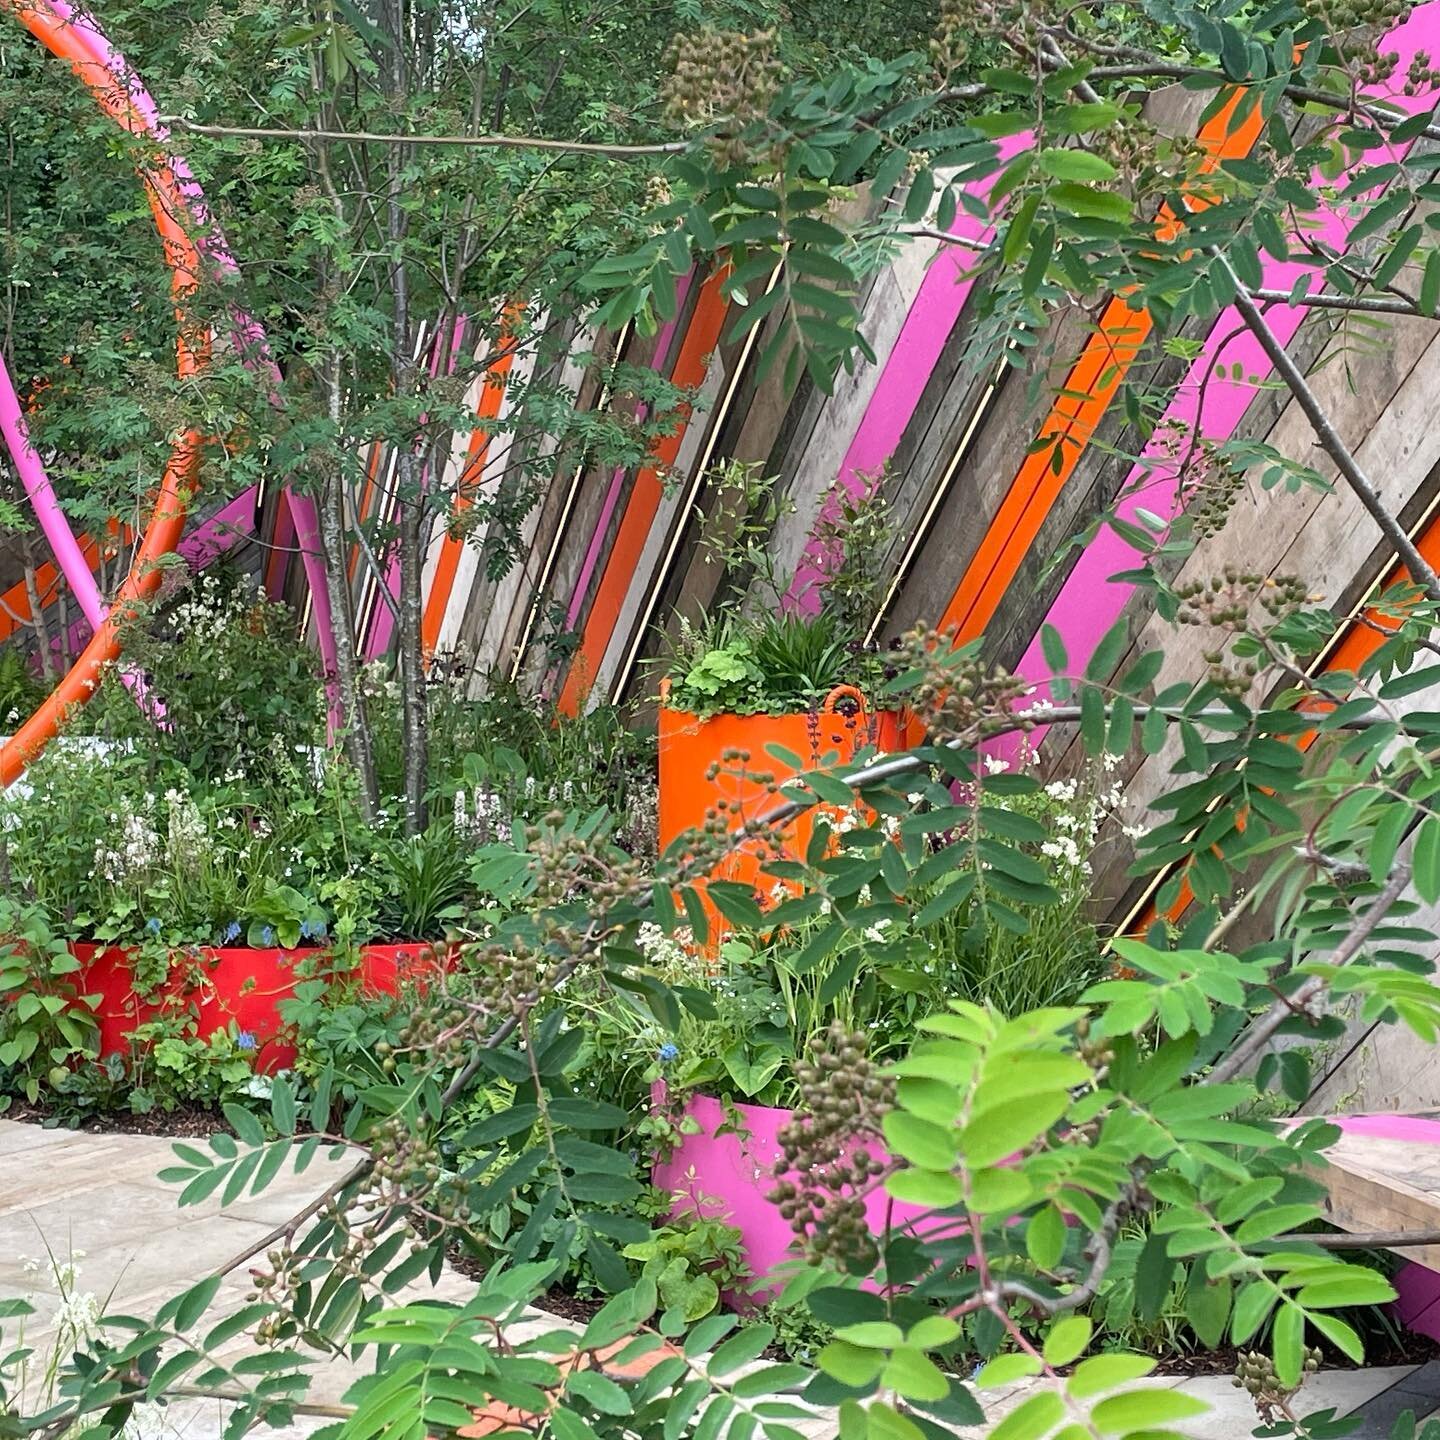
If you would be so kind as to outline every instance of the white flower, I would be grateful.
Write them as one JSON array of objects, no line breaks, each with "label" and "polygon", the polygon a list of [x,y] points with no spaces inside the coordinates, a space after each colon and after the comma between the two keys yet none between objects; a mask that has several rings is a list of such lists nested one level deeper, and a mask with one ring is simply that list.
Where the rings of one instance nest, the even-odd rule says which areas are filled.
[{"label": "white flower", "polygon": [[1080,866],[1082,859],[1078,847],[1073,838],[1067,835],[1062,835],[1057,840],[1043,842],[1040,847],[1042,854],[1054,859],[1058,859],[1071,866]]},{"label": "white flower", "polygon": [[1009,762],[1002,758],[986,754],[983,758],[985,773],[996,774],[1006,772],[1009,768]]},{"label": "white flower", "polygon": [[1076,793],[1076,782],[1071,779],[1051,782],[1045,786],[1045,794],[1056,801],[1067,802],[1074,800]]},{"label": "white flower", "polygon": [[1147,827],[1141,824],[1136,824],[1132,825],[1122,825],[1122,832],[1126,837],[1136,841],[1149,833]]},{"label": "white flower", "polygon": [[684,966],[688,958],[688,947],[693,944],[693,936],[687,928],[681,927],[671,936],[667,936],[658,924],[648,921],[642,923],[637,930],[636,941],[637,946],[650,962],[660,968],[678,968]]},{"label": "white flower", "polygon": [[62,1294],[55,1316],[54,1325],[57,1331],[76,1340],[87,1340],[97,1333],[101,1308],[94,1294],[66,1288]]}]

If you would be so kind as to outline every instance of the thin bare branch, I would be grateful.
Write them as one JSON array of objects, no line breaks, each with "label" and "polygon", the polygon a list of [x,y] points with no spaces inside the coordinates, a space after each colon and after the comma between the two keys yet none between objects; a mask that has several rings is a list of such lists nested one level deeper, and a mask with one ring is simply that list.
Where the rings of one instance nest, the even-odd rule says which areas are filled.
[{"label": "thin bare branch", "polygon": [[1306,415],[1320,445],[1373,519],[1414,581],[1423,588],[1430,600],[1440,600],[1440,579],[1380,495],[1378,489],[1358,463],[1303,374],[1222,252],[1213,248],[1209,252],[1235,285],[1235,307]]},{"label": "thin bare branch", "polygon": [[[1316,975],[1306,980],[1291,994],[1278,999],[1249,1028],[1225,1057],[1215,1065],[1201,1083],[1213,1085],[1225,1083],[1243,1072],[1259,1055],[1279,1028],[1298,1013],[1303,1013],[1330,983],[1326,976]],[[1343,967],[1355,958],[1393,905],[1397,902],[1409,884],[1412,872],[1407,865],[1397,865],[1387,884],[1326,962],[1332,967]]]},{"label": "thin bare branch", "polygon": [[201,124],[179,116],[160,116],[161,123],[196,134],[219,137],[246,138],[314,143],[319,142],[369,145],[422,146],[526,149],[625,158],[678,154],[690,147],[687,141],[648,144],[629,144],[559,140],[539,137],[487,134],[434,135],[317,129],[293,129]]}]

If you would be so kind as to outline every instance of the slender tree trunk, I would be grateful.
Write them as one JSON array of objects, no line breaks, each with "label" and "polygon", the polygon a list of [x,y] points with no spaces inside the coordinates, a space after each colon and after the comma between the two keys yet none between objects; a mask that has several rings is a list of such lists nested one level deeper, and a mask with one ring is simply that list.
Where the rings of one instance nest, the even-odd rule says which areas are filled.
[{"label": "slender tree trunk", "polygon": [[[337,451],[328,465],[320,509],[320,521],[336,663],[335,682],[339,691],[346,750],[359,779],[360,812],[367,823],[374,823],[378,810],[378,794],[367,709],[359,680],[351,596],[346,569],[343,475]],[[332,350],[323,365],[327,409],[337,448],[341,416],[340,357]]]},{"label": "slender tree trunk", "polygon": [[74,655],[70,641],[70,613],[68,595],[63,584],[57,593],[57,616],[58,620],[60,652],[66,671],[73,665]]},{"label": "slender tree trunk", "polygon": [[[399,563],[400,585],[398,643],[402,696],[402,727],[404,762],[404,807],[406,831],[412,836],[423,832],[427,822],[425,796],[428,779],[427,707],[422,634],[422,587],[427,509],[414,444],[409,434],[397,436],[397,483],[400,501]],[[407,265],[403,249],[407,226],[402,201],[407,147],[396,145],[388,152],[387,217],[393,314],[392,378],[396,400],[402,404],[412,391],[413,377]],[[406,32],[403,0],[391,0],[386,7],[391,44],[387,87],[396,112],[396,125],[404,125],[403,110],[407,92]]]},{"label": "slender tree trunk", "polygon": [[31,536],[26,532],[22,537],[24,561],[24,584],[39,653],[39,660],[42,677],[47,685],[53,688],[56,679],[49,627],[41,601],[34,560],[34,548]]},{"label": "slender tree trunk", "polygon": [[[334,683],[338,689],[345,748],[359,780],[359,803],[363,819],[373,824],[380,808],[368,711],[360,683],[353,609],[346,565],[344,479],[339,450],[342,415],[341,358],[332,347],[320,367],[326,413],[331,426],[333,454],[324,471],[319,517],[336,668]],[[346,224],[344,206],[333,179],[325,146],[317,145],[313,153],[316,172],[339,225]],[[321,274],[321,291],[333,300],[333,276]]]}]

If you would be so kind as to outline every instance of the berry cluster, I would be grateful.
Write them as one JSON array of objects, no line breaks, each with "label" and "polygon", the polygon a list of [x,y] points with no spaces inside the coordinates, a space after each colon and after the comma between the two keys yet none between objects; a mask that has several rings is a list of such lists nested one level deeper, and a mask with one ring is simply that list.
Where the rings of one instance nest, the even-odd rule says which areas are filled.
[{"label": "berry cluster", "polygon": [[[1253,1398],[1258,1412],[1266,1423],[1272,1423],[1283,1411],[1296,1388],[1282,1386],[1271,1357],[1256,1351],[1239,1353],[1233,1384],[1235,1388],[1244,1388]],[[1316,1347],[1306,1347],[1302,1375],[1309,1375],[1318,1371],[1323,1353]]]},{"label": "berry cluster", "polygon": [[651,883],[644,860],[627,855],[602,834],[588,837],[565,828],[566,814],[557,810],[545,816],[540,825],[527,828],[526,837],[536,876],[535,900],[540,908],[583,898],[601,913],[635,900],[649,891]]},{"label": "berry cluster", "polygon": [[1192,536],[1198,542],[1209,538],[1222,530],[1243,488],[1244,473],[1210,441],[1183,423],[1171,421],[1156,436],[1158,448],[1173,465],[1181,496],[1184,513],[1191,523]]},{"label": "berry cluster", "polygon": [[1221,575],[1205,580],[1197,580],[1176,588],[1180,604],[1176,620],[1182,625],[1209,627],[1222,638],[1202,655],[1209,667],[1208,678],[1216,688],[1238,696],[1244,694],[1259,673],[1259,662],[1255,658],[1233,666],[1225,662],[1225,637],[1252,633],[1251,615],[1256,603],[1272,621],[1280,621],[1321,597],[1309,595],[1307,586],[1298,577],[1285,575],[1272,577],[1226,565]]},{"label": "berry cluster", "polygon": [[471,986],[471,1002],[488,1018],[503,1020],[522,1017],[550,988],[548,959],[518,938],[511,938],[504,944],[483,945],[472,959]]},{"label": "berry cluster", "polygon": [[412,1052],[439,1066],[453,1066],[463,1060],[471,1017],[462,1009],[454,1006],[442,1013],[437,1007],[444,999],[437,996],[435,1005],[423,1005],[412,1011],[393,1042],[382,1040],[375,1047],[385,1073],[393,1073],[397,1067],[396,1052]]},{"label": "berry cluster", "polygon": [[1111,1041],[1105,1037],[1091,1037],[1089,1019],[1083,1016],[1075,1024],[1075,1032],[1078,1042],[1078,1052],[1082,1060],[1097,1072],[1103,1072],[1114,1060],[1115,1053]]},{"label": "berry cluster", "polygon": [[748,150],[741,136],[746,129],[766,115],[779,86],[783,66],[776,52],[776,30],[761,30],[749,33],[706,28],[676,36],[667,55],[670,73],[660,88],[666,120],[678,126],[716,129],[710,145],[719,164],[734,165],[746,160]]},{"label": "berry cluster", "polygon": [[1202,173],[1207,153],[1198,140],[1189,136],[1169,136],[1137,117],[1126,116],[1122,121],[1108,127],[1096,139],[1096,149],[1116,170],[1125,186],[1136,199],[1152,195],[1163,196],[1194,180]]},{"label": "berry cluster", "polygon": [[1300,9],[1308,18],[1319,22],[1333,35],[1364,28],[1374,28],[1383,34],[1409,18],[1415,7],[1411,0],[1299,0]]},{"label": "berry cluster", "polygon": [[865,1216],[865,1196],[886,1170],[886,1164],[866,1148],[864,1136],[876,1134],[884,1114],[893,1106],[894,1082],[878,1073],[867,1056],[867,1036],[849,1031],[837,1021],[810,1040],[807,1057],[794,1066],[802,1103],[794,1118],[778,1131],[782,1157],[776,1168],[777,1183],[770,1196],[812,1260],[831,1259],[848,1268],[873,1268],[879,1253]]},{"label": "berry cluster", "polygon": [[955,652],[953,637],[920,628],[905,636],[900,648],[902,669],[920,672],[910,698],[911,709],[937,744],[961,738],[973,741],[1014,726],[1016,705],[1030,690],[1026,682],[998,665],[986,664],[976,656]]},{"label": "berry cluster", "polygon": [[[1398,52],[1386,51],[1358,59],[1352,67],[1362,86],[1378,88],[1390,82],[1398,72],[1400,57]],[[1414,97],[1440,83],[1440,71],[1431,65],[1430,52],[1416,50],[1406,69],[1402,89],[1405,96]]]},{"label": "berry cluster", "polygon": [[253,1333],[258,1345],[276,1344],[281,1341],[288,1318],[287,1311],[300,1281],[299,1274],[300,1260],[287,1245],[282,1249],[271,1249],[267,1255],[268,1270],[256,1267],[249,1272],[253,1288],[247,1297],[248,1301],[273,1304],[278,1308],[258,1322]]}]

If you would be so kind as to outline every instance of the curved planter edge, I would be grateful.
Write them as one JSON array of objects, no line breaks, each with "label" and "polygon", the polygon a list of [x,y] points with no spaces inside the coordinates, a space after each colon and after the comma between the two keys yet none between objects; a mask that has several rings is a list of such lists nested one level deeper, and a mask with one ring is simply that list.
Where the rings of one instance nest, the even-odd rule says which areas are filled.
[{"label": "curved planter edge", "polygon": [[[197,1038],[206,1039],[233,1024],[238,1032],[252,1034],[256,1043],[256,1070],[262,1073],[287,1068],[297,1058],[294,1046],[283,1035],[279,1004],[295,994],[297,962],[325,955],[325,947],[251,949],[247,947],[200,946],[181,952],[191,963],[174,965],[170,976],[156,994],[142,999],[133,988],[135,946],[76,941],[69,948],[82,967],[73,978],[81,993],[99,997],[93,1015],[100,1029],[99,1058],[129,1053],[128,1034],[140,1025],[169,1014],[191,1012]],[[407,981],[421,983],[441,963],[431,942],[371,943],[358,947],[358,978],[363,988],[375,994],[394,994]]]}]

